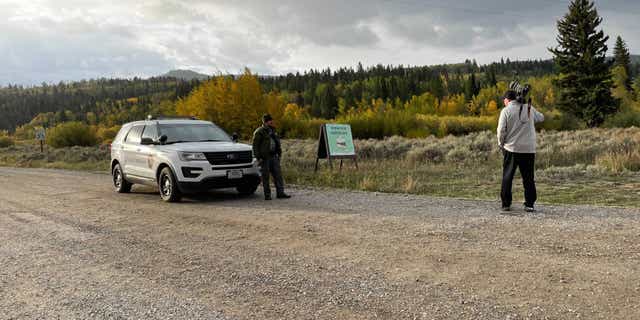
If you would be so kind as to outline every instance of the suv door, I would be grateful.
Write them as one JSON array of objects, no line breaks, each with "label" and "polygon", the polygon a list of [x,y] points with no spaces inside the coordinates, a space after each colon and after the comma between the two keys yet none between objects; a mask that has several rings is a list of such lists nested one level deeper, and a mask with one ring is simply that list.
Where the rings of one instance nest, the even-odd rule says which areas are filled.
[{"label": "suv door", "polygon": [[[152,144],[146,144],[148,145],[140,144],[139,149],[138,155],[140,162],[140,166],[139,168],[141,176],[147,179],[155,180],[155,173],[153,169],[155,160],[156,146]],[[147,138],[153,141],[157,141],[158,137],[158,128],[156,124],[149,124],[145,126],[140,140]]]},{"label": "suv door", "polygon": [[144,129],[144,125],[135,125],[129,132],[126,137],[122,145],[122,149],[124,158],[124,164],[123,169],[126,175],[138,177],[143,177],[141,173],[141,161],[139,155],[138,155],[141,150],[141,136]]}]

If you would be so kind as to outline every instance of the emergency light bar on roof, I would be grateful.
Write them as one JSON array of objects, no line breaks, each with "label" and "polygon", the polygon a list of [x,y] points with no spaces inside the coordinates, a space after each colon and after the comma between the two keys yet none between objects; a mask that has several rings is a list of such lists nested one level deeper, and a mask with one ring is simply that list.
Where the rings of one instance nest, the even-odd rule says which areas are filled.
[{"label": "emergency light bar on roof", "polygon": [[196,117],[192,116],[156,116],[148,115],[147,118],[147,120],[198,120]]}]

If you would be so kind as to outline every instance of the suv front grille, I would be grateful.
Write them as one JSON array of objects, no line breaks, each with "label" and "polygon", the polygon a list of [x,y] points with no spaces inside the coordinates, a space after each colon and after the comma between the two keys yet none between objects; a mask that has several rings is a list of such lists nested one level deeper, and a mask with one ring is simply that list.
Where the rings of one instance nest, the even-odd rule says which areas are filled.
[{"label": "suv front grille", "polygon": [[215,165],[224,165],[243,164],[252,163],[253,159],[252,151],[237,151],[235,152],[206,152],[204,153],[206,157],[210,164]]}]

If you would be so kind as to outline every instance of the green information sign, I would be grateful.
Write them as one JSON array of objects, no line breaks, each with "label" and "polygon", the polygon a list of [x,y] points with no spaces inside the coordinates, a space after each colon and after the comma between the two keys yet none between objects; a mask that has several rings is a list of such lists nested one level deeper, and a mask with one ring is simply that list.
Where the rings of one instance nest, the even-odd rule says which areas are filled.
[{"label": "green information sign", "polygon": [[325,124],[320,127],[320,131],[317,156],[315,170],[318,170],[319,159],[328,159],[331,167],[333,167],[332,163],[332,159],[340,159],[340,167],[342,169],[343,159],[353,159],[357,169],[356,152],[350,125],[338,124]]},{"label": "green information sign", "polygon": [[327,124],[325,127],[327,139],[329,150],[329,155],[333,157],[350,156],[355,156],[355,148],[352,137],[351,128],[349,125],[335,124]]}]

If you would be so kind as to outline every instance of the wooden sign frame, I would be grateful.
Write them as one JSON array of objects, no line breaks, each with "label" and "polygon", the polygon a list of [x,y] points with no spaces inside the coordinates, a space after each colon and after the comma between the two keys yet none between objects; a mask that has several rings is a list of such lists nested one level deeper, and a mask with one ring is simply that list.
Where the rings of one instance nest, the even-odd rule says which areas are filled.
[{"label": "wooden sign frame", "polygon": [[331,155],[331,152],[326,128],[327,124],[322,124],[320,127],[318,143],[317,158],[316,156],[315,168],[314,172],[317,172],[319,167],[319,159],[327,159],[329,163],[330,168],[333,169],[333,160],[340,160],[340,164],[339,169],[341,172],[343,165],[344,159],[353,159],[356,169],[358,169],[357,154],[356,149],[354,144],[354,155]]},{"label": "wooden sign frame", "polygon": [[46,129],[43,127],[39,127],[34,129],[35,133],[35,137],[36,141],[38,141],[40,145],[40,152],[43,153],[44,151],[44,142],[46,138]]}]

